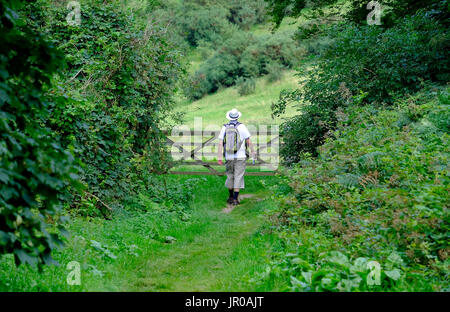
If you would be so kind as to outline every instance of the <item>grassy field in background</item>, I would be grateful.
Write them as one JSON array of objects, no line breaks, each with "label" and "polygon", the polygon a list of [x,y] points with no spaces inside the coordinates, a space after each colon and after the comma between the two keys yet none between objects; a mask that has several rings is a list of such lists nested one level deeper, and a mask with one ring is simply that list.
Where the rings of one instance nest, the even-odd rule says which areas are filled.
[{"label": "grassy field in background", "polygon": [[[185,112],[185,124],[193,129],[195,117],[201,117],[202,121],[203,127],[214,125],[221,126],[228,121],[225,117],[227,111],[236,108],[243,113],[240,122],[250,125],[276,125],[282,123],[282,118],[271,119],[271,104],[278,100],[280,92],[284,89],[294,89],[298,87],[298,78],[293,71],[286,71],[282,79],[273,83],[269,83],[266,77],[261,77],[256,80],[256,88],[254,93],[246,96],[240,96],[236,87],[226,88],[193,102],[185,101],[180,101],[176,110],[181,112]],[[293,106],[289,106],[284,117],[294,116],[298,110]]]},{"label": "grassy field in background", "polygon": [[[236,86],[219,90],[213,94],[208,95],[201,99],[193,102],[185,99],[180,95],[177,106],[176,111],[186,113],[184,124],[193,129],[195,117],[201,117],[203,122],[202,127],[214,125],[221,126],[226,122],[225,113],[235,107],[243,113],[241,121],[248,125],[279,125],[283,119],[298,114],[297,109],[291,106],[287,108],[286,113],[282,118],[271,119],[271,105],[278,100],[280,92],[285,89],[292,90],[298,88],[299,82],[299,78],[294,70],[286,70],[281,80],[271,83],[267,81],[267,77],[261,77],[256,79],[256,88],[254,93],[246,96],[240,96]],[[188,72],[193,74],[213,51],[203,50],[199,48],[191,51],[187,57],[189,64]],[[280,26],[276,31],[277,33],[284,32],[289,32],[293,34],[297,29],[299,24],[306,22],[301,18],[296,19],[288,17],[284,19]],[[248,31],[256,36],[269,35],[273,32],[273,26],[270,22],[263,24],[255,25]]]}]

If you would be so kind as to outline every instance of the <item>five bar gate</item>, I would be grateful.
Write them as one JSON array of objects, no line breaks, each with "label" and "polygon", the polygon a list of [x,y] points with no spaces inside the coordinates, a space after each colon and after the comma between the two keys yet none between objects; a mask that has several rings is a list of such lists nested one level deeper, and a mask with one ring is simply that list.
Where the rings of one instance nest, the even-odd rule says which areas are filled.
[{"label": "five bar gate", "polygon": [[[200,131],[196,130],[181,129],[175,130],[170,134],[166,131],[166,143],[169,147],[173,158],[177,160],[175,167],[182,165],[187,166],[197,166],[207,168],[209,171],[179,171],[173,170],[169,171],[170,174],[191,175],[225,175],[225,172],[216,170],[213,166],[218,166],[217,162],[211,160],[217,157],[218,136],[221,130],[204,130]],[[256,131],[251,131],[252,135],[252,142],[255,147],[257,157],[254,165],[251,160],[247,161],[248,170],[244,174],[248,176],[268,176],[276,174],[276,167],[273,163],[278,164],[279,158],[278,151],[280,140],[278,128],[274,129],[271,126],[270,129],[259,129]],[[265,169],[258,171],[253,171],[249,168],[257,169],[258,167]]]}]

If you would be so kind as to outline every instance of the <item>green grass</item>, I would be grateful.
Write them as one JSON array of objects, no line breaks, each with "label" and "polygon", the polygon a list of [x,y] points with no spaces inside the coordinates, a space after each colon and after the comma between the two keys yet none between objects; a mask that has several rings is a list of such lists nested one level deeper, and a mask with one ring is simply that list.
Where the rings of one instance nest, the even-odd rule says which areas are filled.
[{"label": "green grass", "polygon": [[[72,235],[64,249],[55,253],[55,257],[62,265],[58,267],[45,267],[42,273],[24,265],[14,269],[11,256],[4,256],[0,261],[0,291],[262,291],[273,290],[278,287],[272,280],[270,284],[257,285],[249,282],[252,277],[266,270],[268,259],[266,254],[277,239],[264,231],[265,225],[264,211],[274,208],[261,182],[263,178],[266,182],[275,181],[276,177],[247,177],[244,194],[254,194],[254,197],[243,200],[241,205],[229,214],[222,213],[228,193],[224,187],[224,177],[212,177],[200,178],[199,186],[193,197],[191,216],[190,221],[172,220],[159,220],[145,213],[133,214],[122,212],[110,220],[75,218],[68,228]],[[78,261],[81,265],[81,286],[71,286],[66,283],[67,274],[66,265],[71,261]],[[112,259],[91,246],[91,240],[98,241],[118,258]],[[149,234],[156,229],[162,237],[171,236],[177,239],[171,244],[149,238]],[[172,183],[193,177],[171,176]]]},{"label": "green grass", "polygon": [[[236,87],[227,88],[206,96],[198,101],[190,102],[188,101],[180,102],[177,107],[177,111],[186,113],[185,118],[185,124],[192,128],[194,127],[194,117],[201,117],[203,128],[214,125],[220,126],[227,122],[225,116],[227,111],[236,108],[242,112],[242,116],[240,121],[248,125],[274,125],[282,123],[282,118],[271,119],[271,104],[278,100],[280,92],[284,89],[294,89],[298,87],[298,78],[293,71],[287,71],[281,80],[270,84],[265,76],[257,79],[255,93],[245,96],[240,96]],[[284,117],[294,116],[297,113],[296,108],[292,107],[288,107]]]}]

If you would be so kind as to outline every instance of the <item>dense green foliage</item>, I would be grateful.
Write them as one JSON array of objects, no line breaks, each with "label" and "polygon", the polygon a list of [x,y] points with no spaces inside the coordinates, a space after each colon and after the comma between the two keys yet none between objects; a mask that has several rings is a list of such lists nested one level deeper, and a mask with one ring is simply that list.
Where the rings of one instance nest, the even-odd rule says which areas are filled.
[{"label": "dense green foliage", "polygon": [[230,22],[237,25],[244,30],[248,30],[251,26],[265,22],[267,18],[266,11],[266,5],[264,0],[253,0],[249,1],[233,0],[229,0],[225,2],[229,9],[229,13],[228,18]]},{"label": "dense green foliage", "polygon": [[[50,255],[52,249],[61,246],[62,242],[57,234],[60,232],[66,233],[62,227],[63,218],[61,214],[62,202],[67,196],[68,187],[78,178],[73,155],[55,141],[51,132],[45,125],[45,121],[49,116],[51,107],[56,104],[46,97],[46,92],[50,86],[52,76],[62,64],[62,55],[41,34],[24,25],[24,20],[20,18],[17,12],[20,7],[19,1],[0,1],[0,35],[2,42],[0,49],[0,219],[0,254],[13,253],[17,263],[42,264],[54,263]],[[55,225],[51,230],[47,225],[49,219]]]},{"label": "dense green foliage", "polygon": [[[110,216],[125,198],[138,194],[142,183],[151,183],[147,188],[164,189],[164,196],[154,195],[153,200],[172,206],[171,200],[180,201],[171,195],[177,193],[161,179],[151,179],[148,174],[165,172],[171,160],[165,149],[162,127],[173,106],[172,96],[176,89],[175,83],[182,70],[178,61],[179,57],[171,42],[166,30],[157,23],[149,24],[138,15],[123,11],[119,3],[107,4],[97,1],[82,1],[81,25],[68,25],[66,18],[70,11],[62,4],[47,0],[38,0],[19,7],[19,1],[1,1],[1,33],[5,41],[1,53],[1,154],[0,158],[1,198],[0,222],[1,254],[14,252],[17,261],[35,264],[39,262],[51,263],[50,251],[63,243],[57,235],[63,203],[74,214],[90,216]],[[69,184],[81,186],[81,181],[85,186],[81,193],[71,191]],[[74,156],[81,164],[82,170],[75,166]],[[47,222],[55,225],[51,231],[46,229]],[[187,204],[184,200],[177,204],[185,208]]]},{"label": "dense green foliage", "polygon": [[253,0],[249,1],[231,0],[192,0],[188,1],[167,1],[161,2],[154,14],[172,25],[172,27],[179,36],[178,43],[182,47],[186,42],[189,47],[206,47],[214,49],[214,46],[219,45],[225,40],[230,38],[236,30],[240,29],[247,30],[253,25],[263,23],[266,19],[266,6],[264,0]]},{"label": "dense green foliage", "polygon": [[291,35],[286,33],[280,34],[254,36],[250,31],[253,26],[263,23],[266,19],[266,3],[262,0],[245,1],[235,0],[231,1],[219,0],[203,1],[194,0],[182,2],[172,1],[161,4],[155,14],[167,23],[172,25],[177,34],[175,39],[178,45],[187,52],[196,51],[205,59],[198,70],[190,76],[184,84],[184,93],[190,101],[202,98],[206,94],[213,93],[220,88],[234,85],[239,77],[254,78],[264,75],[268,73],[268,65],[275,62],[287,68],[291,68],[301,53]]},{"label": "dense green foliage", "polygon": [[192,46],[197,46],[202,42],[217,44],[221,41],[223,37],[231,25],[227,18],[227,9],[223,7],[202,7],[194,5],[180,8],[176,20],[177,26],[182,36],[186,38],[187,42]]},{"label": "dense green foliage", "polygon": [[334,129],[337,120],[336,111],[338,107],[367,104],[390,105],[396,99],[415,92],[421,88],[421,81],[434,81],[447,82],[449,77],[449,34],[445,27],[424,13],[419,13],[413,16],[404,18],[395,26],[386,30],[380,27],[348,25],[339,25],[332,28],[329,34],[335,33],[334,39],[311,68],[305,72],[306,81],[302,88],[291,93],[282,94],[278,103],[273,107],[276,115],[281,113],[287,103],[299,101],[303,104],[308,104],[302,109],[304,113],[289,120],[282,128],[285,145],[281,152],[287,163],[299,161],[299,152],[306,151],[316,155],[316,148],[322,144],[330,131]]},{"label": "dense green foliage", "polygon": [[[329,139],[320,149],[319,155],[316,159],[303,155],[302,160],[286,176],[286,183],[277,186],[276,197],[280,204],[275,214],[278,221],[277,232],[285,242],[285,248],[273,259],[272,277],[282,276],[289,281],[291,290],[328,291],[407,290],[405,291],[449,291],[449,224],[448,197],[450,181],[449,170],[449,89],[436,96],[436,90],[432,88],[416,95],[408,97],[398,103],[394,109],[386,110],[370,106],[359,108],[353,106],[338,111],[339,122],[333,139]],[[366,263],[373,260],[381,264],[381,285],[370,286],[366,283],[370,269]]]},{"label": "dense green foliage", "polygon": [[255,78],[269,73],[269,68],[275,63],[285,68],[290,68],[299,60],[303,50],[299,48],[292,37],[287,33],[272,35],[254,36],[245,32],[236,32],[233,37],[225,41],[218,51],[206,60],[194,74],[190,76],[184,89],[185,95],[192,100],[198,99],[209,93],[213,93],[222,87],[228,87],[233,85],[238,81],[239,77]]},{"label": "dense green foliage", "polygon": [[323,15],[321,8],[327,5],[332,4],[340,0],[317,0],[313,1],[299,0],[265,0],[268,5],[268,12],[272,18],[272,22],[274,23],[276,27],[279,27],[281,23],[286,16],[297,17],[304,13],[306,9],[319,9],[312,12],[318,14]]},{"label": "dense green foliage", "polygon": [[68,26],[66,21],[67,9],[41,0],[39,8],[29,7],[30,11],[47,12],[40,22],[40,27],[64,52],[69,69],[59,73],[53,93],[53,97],[67,97],[73,99],[68,103],[54,106],[47,122],[53,130],[64,138],[62,142],[65,146],[74,145],[76,156],[84,163],[82,179],[88,186],[88,190],[82,198],[73,198],[72,205],[76,208],[81,204],[94,204],[97,208],[97,214],[110,214],[108,207],[100,202],[118,202],[133,189],[130,179],[137,174],[137,163],[142,171],[165,172],[169,158],[161,141],[163,137],[160,127],[173,105],[171,98],[174,91],[174,84],[180,72],[176,52],[159,24],[143,24],[139,19],[121,11],[113,4],[99,6],[95,1],[83,3],[82,18],[82,26]]},{"label": "dense green foliage", "polygon": [[[297,17],[304,15],[310,17],[324,16],[324,9],[334,5],[340,8],[340,15],[344,17],[348,20],[360,24],[367,24],[367,19],[370,12],[374,7],[367,7],[370,1],[364,0],[350,0],[346,1],[338,0],[318,0],[314,1],[296,0],[265,0],[268,4],[268,11],[272,18],[273,22],[277,28],[286,16]],[[449,0],[379,0],[380,7],[381,11],[380,22],[383,27],[389,27],[395,25],[398,20],[408,15],[413,15],[419,10],[423,10],[428,11],[429,16],[441,20],[448,24],[449,12]],[[343,8],[348,6],[348,10]]]},{"label": "dense green foliage", "polygon": [[[367,12],[365,1],[348,1],[350,9],[341,14],[348,22],[327,26],[311,23],[299,29],[297,37],[314,42],[326,36],[330,42],[316,57],[304,62],[300,74],[306,77],[299,90],[283,91],[278,102],[272,105],[273,114],[279,117],[290,103],[299,103],[301,113],[285,122],[281,128],[284,144],[281,153],[286,163],[292,164],[292,168],[285,172],[285,181],[273,189],[280,207],[271,215],[275,231],[284,242],[283,246],[272,249],[272,266],[258,279],[261,283],[282,279],[286,281],[286,290],[299,291],[449,291],[449,225],[448,221],[449,163],[448,137],[449,133],[449,90],[441,86],[449,81],[449,46],[447,1],[386,1],[381,26],[369,26],[365,23]],[[269,7],[277,24],[287,15],[305,15],[305,1],[272,1]],[[381,265],[380,283],[373,286],[374,260]],[[299,6],[297,11],[285,11],[286,5],[294,3]],[[319,8],[311,16],[320,16],[324,13]]]},{"label": "dense green foliage", "polygon": [[[442,20],[444,22],[448,23],[449,13],[448,7],[450,3],[448,0],[382,0],[377,2],[379,2],[382,10],[380,18],[380,22],[383,27],[390,27],[396,24],[396,21],[408,15],[413,15],[419,10],[423,10],[428,11],[428,16],[433,18]],[[346,18],[356,23],[366,23],[368,12],[367,6],[368,2],[364,0],[350,0],[351,8],[346,14]]]}]

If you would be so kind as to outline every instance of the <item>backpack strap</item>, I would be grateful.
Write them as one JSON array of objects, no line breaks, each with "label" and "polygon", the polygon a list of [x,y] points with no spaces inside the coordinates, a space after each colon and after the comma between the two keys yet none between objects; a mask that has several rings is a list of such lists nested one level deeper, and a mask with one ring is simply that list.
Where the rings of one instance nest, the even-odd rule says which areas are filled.
[{"label": "backpack strap", "polygon": [[241,123],[237,121],[230,121],[226,124],[224,124],[224,126],[228,126],[232,125],[236,127],[240,125]]},{"label": "backpack strap", "polygon": [[[238,126],[242,124],[241,123],[237,121],[234,122],[230,121],[230,123],[234,124],[236,129],[237,129]],[[240,142],[239,143],[237,147],[237,151],[239,151],[241,147],[245,140],[243,140]]]}]

